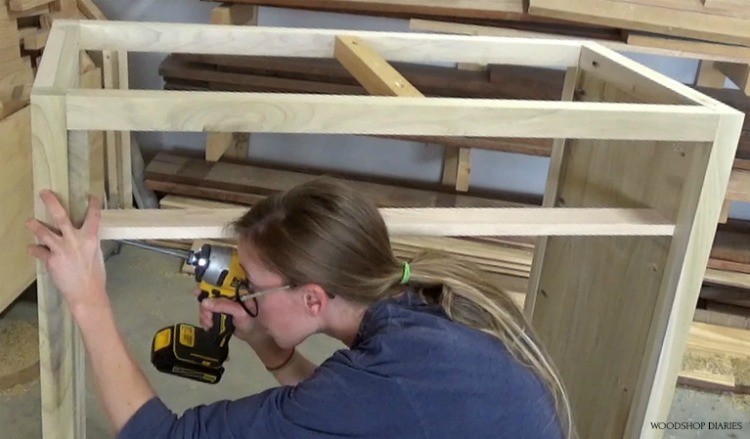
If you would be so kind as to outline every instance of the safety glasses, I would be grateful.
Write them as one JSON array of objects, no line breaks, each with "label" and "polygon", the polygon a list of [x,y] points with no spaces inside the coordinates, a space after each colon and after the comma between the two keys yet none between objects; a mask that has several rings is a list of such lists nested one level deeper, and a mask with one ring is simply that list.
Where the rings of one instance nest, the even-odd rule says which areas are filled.
[{"label": "safety glasses", "polygon": [[277,287],[274,287],[259,291],[253,291],[251,287],[245,282],[238,284],[235,290],[235,298],[250,316],[257,317],[259,309],[257,298],[268,294],[274,292],[291,289],[294,285],[289,284]]}]

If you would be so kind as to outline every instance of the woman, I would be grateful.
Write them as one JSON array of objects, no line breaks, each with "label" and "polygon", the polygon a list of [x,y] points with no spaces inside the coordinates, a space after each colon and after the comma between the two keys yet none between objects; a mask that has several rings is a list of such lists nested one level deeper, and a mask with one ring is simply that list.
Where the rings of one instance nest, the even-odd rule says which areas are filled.
[{"label": "woman", "polygon": [[[471,266],[439,253],[423,253],[407,263],[398,261],[393,254],[386,226],[376,207],[350,187],[323,177],[261,201],[233,224],[238,236],[238,251],[256,300],[244,302],[258,318],[251,317],[240,303],[226,300],[205,300],[200,307],[201,324],[208,329],[213,311],[233,314],[237,337],[248,343],[282,386],[235,401],[223,401],[190,409],[178,418],[160,401],[130,356],[116,327],[105,289],[105,270],[98,238],[100,209],[93,199],[83,226],[75,230],[55,196],[46,190],[41,195],[61,232],[55,233],[34,219],[28,223],[41,245],[29,247],[32,255],[44,261],[83,335],[96,380],[99,396],[119,438],[468,438],[557,438],[574,436],[566,395],[557,373],[521,313],[507,294]],[[349,345],[317,367],[297,353],[295,347],[315,332],[327,334]]]}]

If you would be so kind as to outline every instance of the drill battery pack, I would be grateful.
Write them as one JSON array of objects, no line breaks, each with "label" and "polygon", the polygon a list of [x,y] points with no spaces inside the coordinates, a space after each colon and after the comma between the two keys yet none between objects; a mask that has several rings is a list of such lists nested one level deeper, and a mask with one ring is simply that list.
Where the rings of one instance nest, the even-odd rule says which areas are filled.
[{"label": "drill battery pack", "polygon": [[199,327],[182,323],[161,329],[155,335],[152,343],[151,356],[152,363],[159,371],[206,383],[214,384],[219,382],[224,371],[223,363],[228,358],[228,338],[218,341],[216,331],[206,331]]}]

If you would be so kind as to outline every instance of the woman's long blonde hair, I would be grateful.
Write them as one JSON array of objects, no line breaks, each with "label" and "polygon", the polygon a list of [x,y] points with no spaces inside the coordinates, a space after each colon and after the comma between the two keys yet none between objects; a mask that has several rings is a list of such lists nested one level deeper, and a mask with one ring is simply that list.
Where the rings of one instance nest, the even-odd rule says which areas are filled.
[{"label": "woman's long blonde hair", "polygon": [[[330,294],[368,306],[402,291],[403,262],[394,256],[385,222],[373,202],[342,182],[326,177],[320,177],[284,192],[271,195],[255,205],[232,225],[240,238],[250,242],[263,263],[270,269],[280,274],[291,284],[316,283]],[[576,438],[567,394],[557,371],[521,311],[506,292],[481,271],[467,263],[448,254],[430,251],[420,253],[409,262],[411,273],[408,285],[421,292],[426,300],[439,304],[452,320],[494,336],[502,342],[517,361],[533,370],[551,392],[562,428],[568,438]],[[436,297],[426,297],[425,291],[436,287],[442,292]]]}]

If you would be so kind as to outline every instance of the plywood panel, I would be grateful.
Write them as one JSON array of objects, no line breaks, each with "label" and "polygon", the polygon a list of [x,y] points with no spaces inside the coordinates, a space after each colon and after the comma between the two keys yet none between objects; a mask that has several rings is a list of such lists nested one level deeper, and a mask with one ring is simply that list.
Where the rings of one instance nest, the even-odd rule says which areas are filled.
[{"label": "plywood panel", "polygon": [[[633,359],[643,359],[653,312],[662,281],[671,238],[618,237],[613,238],[549,237],[532,318],[536,328],[554,358],[568,386],[575,417],[582,438],[623,437],[643,364]],[[696,160],[705,160],[706,147],[666,142],[637,141],[571,140],[565,151],[555,206],[618,207],[653,207],[669,218],[676,217],[686,176]],[[634,98],[585,71],[578,96],[583,100],[633,102]]]},{"label": "plywood panel", "polygon": [[27,107],[0,121],[0,150],[3,158],[0,162],[0,199],[3,203],[0,213],[0,240],[3,244],[3,249],[0,253],[0,277],[3,281],[3,285],[0,289],[0,312],[4,309],[27,287],[33,282],[36,274],[34,262],[27,252],[26,247],[33,242],[33,237],[24,227],[25,221],[34,215],[32,198],[33,182],[31,159],[30,126],[29,107]]}]

